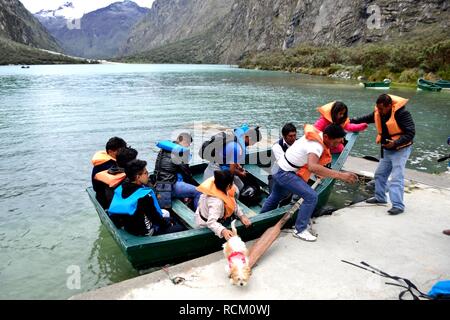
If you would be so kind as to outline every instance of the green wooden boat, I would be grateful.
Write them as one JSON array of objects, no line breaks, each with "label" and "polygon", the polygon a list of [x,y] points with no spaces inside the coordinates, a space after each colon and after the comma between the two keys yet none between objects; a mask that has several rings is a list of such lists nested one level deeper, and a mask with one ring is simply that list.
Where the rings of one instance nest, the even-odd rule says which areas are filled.
[{"label": "green wooden boat", "polygon": [[387,79],[382,82],[363,82],[363,84],[365,88],[382,89],[390,89],[390,87],[391,81]]},{"label": "green wooden boat", "polygon": [[446,80],[439,80],[434,83],[444,89],[450,89],[450,81]]},{"label": "green wooden boat", "polygon": [[[172,213],[189,229],[181,232],[151,237],[138,237],[131,235],[125,231],[117,228],[97,201],[93,190],[90,186],[87,191],[90,198],[93,203],[101,221],[115,240],[134,268],[141,269],[156,267],[188,260],[220,250],[224,241],[216,236],[208,228],[195,229],[194,212],[178,199],[173,201]],[[263,214],[259,214],[261,207],[268,195],[268,174],[270,163],[266,160],[270,158],[270,150],[254,152],[247,155],[247,162],[256,164],[248,164],[244,167],[256,180],[263,190],[263,196],[261,202],[250,208],[239,202],[244,213],[249,216],[253,224],[251,228],[246,229],[238,220],[236,224],[239,234],[245,241],[253,240],[261,236],[265,230],[274,225],[291,206],[285,206]],[[357,138],[357,133],[349,133],[347,137],[348,142],[343,152],[338,156],[334,157],[332,167],[338,171],[342,168]],[[317,188],[319,199],[316,210],[327,203],[335,180],[326,178]],[[202,181],[203,172],[208,164],[201,163],[190,166],[198,183]]]},{"label": "green wooden boat", "polygon": [[422,78],[419,78],[417,82],[417,88],[420,90],[428,91],[433,92],[440,92],[442,89],[443,88],[430,81],[428,81]]}]

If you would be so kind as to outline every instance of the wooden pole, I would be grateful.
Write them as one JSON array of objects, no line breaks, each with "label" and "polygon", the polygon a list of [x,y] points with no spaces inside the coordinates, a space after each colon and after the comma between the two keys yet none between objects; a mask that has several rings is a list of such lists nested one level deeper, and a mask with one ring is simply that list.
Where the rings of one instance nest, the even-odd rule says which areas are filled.
[{"label": "wooden pole", "polygon": [[[303,202],[303,197],[293,205],[291,209],[285,213],[281,219],[273,226],[267,229],[264,233],[249,250],[249,263],[251,269],[271,245],[278,237],[283,227],[300,207]],[[313,184],[312,188],[315,189],[320,183],[320,178]]]}]

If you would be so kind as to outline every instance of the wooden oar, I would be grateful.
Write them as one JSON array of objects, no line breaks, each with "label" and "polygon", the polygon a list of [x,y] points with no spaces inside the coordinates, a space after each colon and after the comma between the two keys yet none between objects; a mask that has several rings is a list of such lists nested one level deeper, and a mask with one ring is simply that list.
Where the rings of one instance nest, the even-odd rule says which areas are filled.
[{"label": "wooden oar", "polygon": [[[268,228],[260,238],[256,242],[251,248],[249,252],[249,263],[251,269],[261,257],[271,245],[277,238],[281,232],[281,230],[283,227],[300,207],[303,202],[303,198],[295,203],[283,216],[273,227]],[[312,188],[315,189],[321,183],[320,178],[313,184]]]}]

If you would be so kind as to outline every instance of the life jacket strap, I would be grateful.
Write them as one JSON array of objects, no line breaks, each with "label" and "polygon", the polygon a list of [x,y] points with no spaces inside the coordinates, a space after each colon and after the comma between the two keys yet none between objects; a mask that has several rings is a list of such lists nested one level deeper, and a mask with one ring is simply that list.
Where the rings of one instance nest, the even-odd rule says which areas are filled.
[{"label": "life jacket strap", "polygon": [[295,165],[288,160],[286,156],[286,154],[284,154],[284,157],[288,164],[292,167],[296,169],[300,169],[302,167]]}]

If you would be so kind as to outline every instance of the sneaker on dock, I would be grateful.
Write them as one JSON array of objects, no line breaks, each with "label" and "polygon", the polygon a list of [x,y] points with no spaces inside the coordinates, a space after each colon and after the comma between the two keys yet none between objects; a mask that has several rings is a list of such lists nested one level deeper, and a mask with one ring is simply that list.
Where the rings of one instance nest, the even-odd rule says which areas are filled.
[{"label": "sneaker on dock", "polygon": [[385,205],[388,203],[386,202],[380,201],[374,197],[368,199],[367,198],[366,203],[373,204],[381,205]]},{"label": "sneaker on dock", "polygon": [[[313,236],[318,237],[318,233],[314,228],[313,230],[312,223],[311,221],[308,225],[307,229]],[[293,232],[296,232],[296,228],[295,223],[292,227]]]},{"label": "sneaker on dock", "polygon": [[308,242],[313,242],[317,240],[317,237],[313,235],[306,229],[304,231],[300,232],[299,232],[296,230],[294,230],[293,235],[295,237]]}]

